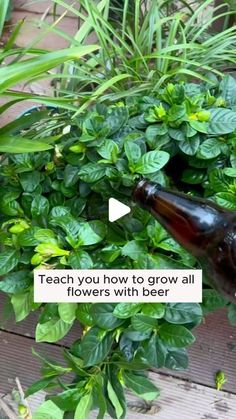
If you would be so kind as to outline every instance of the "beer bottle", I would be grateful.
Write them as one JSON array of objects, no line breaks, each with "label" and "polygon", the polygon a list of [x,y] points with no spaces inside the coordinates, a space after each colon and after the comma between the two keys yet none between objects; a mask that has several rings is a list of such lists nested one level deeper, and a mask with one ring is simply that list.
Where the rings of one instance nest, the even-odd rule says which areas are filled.
[{"label": "beer bottle", "polygon": [[141,180],[137,185],[134,191],[133,196],[134,201],[143,208],[149,211],[172,236],[181,245],[199,261],[204,272],[212,285],[220,291],[227,299],[236,304],[236,213],[220,207],[211,201],[196,197],[189,196],[179,192],[169,190],[158,184],[145,180]]}]

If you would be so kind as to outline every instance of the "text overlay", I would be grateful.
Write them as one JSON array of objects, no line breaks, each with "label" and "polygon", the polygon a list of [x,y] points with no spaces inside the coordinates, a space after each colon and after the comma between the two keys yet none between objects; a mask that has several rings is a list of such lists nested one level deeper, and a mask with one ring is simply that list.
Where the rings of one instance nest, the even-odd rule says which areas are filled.
[{"label": "text overlay", "polygon": [[202,302],[202,271],[198,269],[194,270],[147,270],[142,270],[34,270],[34,302],[41,302],[128,302]]}]

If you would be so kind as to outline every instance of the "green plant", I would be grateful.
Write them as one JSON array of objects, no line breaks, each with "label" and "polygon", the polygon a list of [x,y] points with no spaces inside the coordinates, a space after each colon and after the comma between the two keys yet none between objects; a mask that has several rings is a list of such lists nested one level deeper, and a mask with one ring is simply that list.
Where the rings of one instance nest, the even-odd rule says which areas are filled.
[{"label": "green plant", "polygon": [[[202,16],[207,10],[207,6],[213,6],[213,0],[208,0],[200,3],[197,7],[191,8],[187,2],[179,2],[181,8],[176,10],[171,1],[153,1],[147,2],[140,0],[133,2],[126,0],[118,7],[114,7],[114,3],[107,0],[102,0],[98,4],[93,1],[82,0],[80,10],[63,0],[54,0],[55,5],[60,5],[77,16],[80,23],[80,28],[74,38],[70,38],[72,45],[88,44],[91,35],[97,39],[101,49],[88,60],[75,63],[66,64],[58,77],[61,81],[58,85],[57,95],[61,97],[67,95],[79,97],[81,105],[77,112],[79,113],[94,100],[102,96],[103,100],[107,98],[117,100],[132,94],[156,92],[168,81],[175,80],[179,81],[198,80],[211,80],[210,73],[222,76],[227,69],[235,65],[236,26],[216,34],[212,28],[212,24],[220,18],[226,18],[235,12],[230,10],[226,12],[223,4],[212,9],[212,16],[202,21]],[[61,30],[56,25],[50,29],[68,40],[68,34]],[[111,9],[115,14],[116,18],[110,20]]]},{"label": "green plant", "polygon": [[[160,392],[147,378],[146,370],[151,367],[177,369],[187,368],[188,360],[186,348],[195,341],[192,329],[200,323],[204,315],[221,307],[228,306],[229,320],[236,325],[236,309],[206,284],[203,294],[203,304],[75,304],[34,304],[33,299],[33,287],[32,272],[35,267],[80,269],[87,268],[171,268],[198,267],[196,260],[180,247],[148,213],[134,206],[131,214],[111,224],[108,220],[107,207],[108,199],[112,196],[130,204],[132,190],[136,182],[143,176],[165,185],[214,200],[231,209],[236,209],[236,139],[235,80],[228,75],[219,83],[214,79],[211,84],[170,84],[149,96],[138,95],[117,103],[111,102],[100,103],[72,120],[70,112],[56,113],[50,124],[40,121],[27,130],[27,137],[37,134],[38,138],[44,137],[46,128],[48,135],[58,135],[54,149],[34,154],[30,153],[8,155],[8,164],[0,167],[1,192],[0,207],[1,234],[0,275],[5,277],[0,283],[0,289],[9,295],[18,322],[23,319],[33,310],[39,310],[39,319],[36,331],[36,341],[57,342],[69,331],[73,323],[79,321],[84,327],[84,336],[65,351],[66,367],[43,358],[43,378],[28,389],[28,395],[43,388],[49,392],[49,399],[39,408],[39,413],[57,412],[57,416],[63,417],[64,412],[73,411],[76,419],[87,418],[90,409],[99,408],[99,418],[103,418],[106,411],[114,418],[124,418],[126,410],[124,389],[128,388],[145,400],[152,401]],[[63,377],[72,371],[76,377],[69,383]]]},{"label": "green plant", "polygon": [[[0,106],[0,115],[16,103],[25,100],[30,99],[41,104],[49,106],[57,106],[58,101],[50,97],[35,95],[27,93],[23,93],[12,89],[17,88],[17,84],[21,82],[29,82],[37,76],[41,80],[47,76],[47,72],[67,61],[72,60],[78,60],[83,56],[89,54],[99,48],[94,45],[71,48],[53,52],[49,52],[30,48],[25,50],[21,48],[14,48],[13,45],[15,40],[22,25],[20,21],[0,53],[0,94],[2,98],[11,98],[4,105]],[[45,117],[46,112],[42,110],[43,111],[31,116],[24,116],[15,120],[6,126],[1,128],[0,148],[0,152],[29,152],[48,150],[52,148],[51,143],[57,138],[53,137],[43,137],[39,142],[36,135],[29,139],[24,131],[28,127],[34,122]],[[60,100],[60,108],[70,109],[75,111],[77,108],[73,105],[73,101],[63,100]],[[10,61],[6,63],[7,58]],[[14,131],[14,137],[11,135]],[[30,59],[27,55],[31,55]]]},{"label": "green plant", "polygon": [[1,12],[0,17],[0,36],[1,36],[5,22],[8,20],[9,20],[12,8],[12,4],[11,0],[0,0],[0,8]]}]

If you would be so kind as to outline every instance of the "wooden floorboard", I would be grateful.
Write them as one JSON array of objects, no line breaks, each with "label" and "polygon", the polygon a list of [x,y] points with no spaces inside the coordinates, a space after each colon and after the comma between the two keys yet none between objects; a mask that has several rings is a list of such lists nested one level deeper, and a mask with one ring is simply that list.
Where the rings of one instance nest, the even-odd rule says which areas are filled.
[{"label": "wooden floorboard", "polygon": [[[225,310],[220,310],[207,316],[203,324],[193,330],[196,337],[196,342],[188,349],[189,355],[189,368],[185,371],[177,371],[163,370],[163,374],[170,374],[174,376],[180,377],[186,380],[205,385],[214,388],[215,386],[215,375],[218,370],[223,370],[227,378],[227,382],[223,387],[236,395],[236,328],[229,324]],[[13,333],[34,338],[34,334],[38,316],[38,312],[30,314],[23,322],[15,323],[13,318],[5,322],[1,323],[1,328]],[[82,330],[77,322],[68,335],[59,342],[59,345],[69,346],[81,336]],[[0,298],[0,319],[2,318],[3,308],[3,294]]]},{"label": "wooden floorboard", "polygon": [[[189,387],[183,380],[176,378],[172,378],[158,374],[151,373],[150,376],[155,384],[160,388],[161,395],[154,404],[157,411],[154,415],[137,413],[137,412],[129,410],[127,415],[127,419],[135,419],[139,418],[148,419],[154,418],[159,419],[236,419],[236,396],[228,393],[218,391],[201,385],[193,384]],[[138,399],[130,393],[128,395],[128,404],[135,406],[140,405],[140,399]],[[97,417],[95,412],[90,415],[90,419],[94,419]]]},{"label": "wooden floorboard", "polygon": [[[158,412],[151,416],[150,414],[142,415],[140,413],[129,411],[126,419],[134,419],[138,417],[147,418],[155,417],[159,419],[236,419],[236,396],[224,391],[220,392],[214,389],[194,383],[190,383],[180,378],[169,377],[159,373],[151,372],[150,376],[155,384],[161,389],[161,396],[155,404],[159,407]],[[46,353],[48,357],[54,360],[54,362],[62,362],[62,357],[61,352],[58,347],[42,343],[38,344],[33,344],[31,339],[22,336],[18,336],[2,331],[0,334],[0,345],[1,349],[0,354],[0,394],[9,394],[15,385],[15,376],[19,377],[21,383],[24,389],[36,379],[40,378],[40,363],[37,358],[33,357],[31,353],[32,346],[41,353]],[[43,396],[41,391],[33,400],[33,406],[35,409],[41,401]],[[129,394],[128,398],[129,404],[140,404],[137,398]],[[93,413],[91,419],[96,417]]]}]

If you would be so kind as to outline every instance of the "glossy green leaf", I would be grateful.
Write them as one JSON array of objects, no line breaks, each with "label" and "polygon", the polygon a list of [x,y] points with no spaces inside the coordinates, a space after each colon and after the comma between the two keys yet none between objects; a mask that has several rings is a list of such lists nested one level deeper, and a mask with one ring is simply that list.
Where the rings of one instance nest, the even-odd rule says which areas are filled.
[{"label": "glossy green leaf", "polygon": [[42,151],[46,150],[50,150],[54,147],[50,145],[39,141],[32,140],[18,136],[19,137],[15,136],[3,135],[0,139],[0,152],[5,153],[29,153]]},{"label": "glossy green leaf", "polygon": [[140,311],[143,305],[140,303],[121,303],[117,304],[113,312],[114,316],[119,318],[124,319],[131,317]]},{"label": "glossy green leaf", "polygon": [[181,325],[164,324],[160,327],[159,331],[159,335],[160,337],[167,345],[175,347],[184,347],[192,344],[195,340],[195,338],[191,332],[185,327]]},{"label": "glossy green leaf", "polygon": [[13,294],[17,294],[26,291],[32,283],[32,279],[28,270],[21,270],[17,272],[13,272],[4,276],[4,277],[0,282],[0,290],[6,293]]},{"label": "glossy green leaf", "polygon": [[76,250],[78,251],[70,252],[70,254],[68,257],[68,262],[72,269],[92,269],[93,267],[93,261],[89,254],[89,253],[86,252],[82,250]]},{"label": "glossy green leaf", "polygon": [[123,320],[116,317],[115,317],[113,313],[114,309],[114,304],[106,303],[100,303],[96,304],[93,304],[90,312],[93,318],[93,320],[94,324],[103,329],[108,330],[112,330],[120,326],[123,322]]},{"label": "glossy green leaf", "polygon": [[91,393],[88,393],[81,398],[76,408],[74,416],[74,419],[88,419],[88,417],[92,404],[92,400]]},{"label": "glossy green leaf", "polygon": [[170,156],[167,152],[163,151],[149,151],[141,157],[136,166],[135,169],[136,172],[144,175],[146,174],[153,173],[161,169],[165,166],[168,161]]},{"label": "glossy green leaf", "polygon": [[71,323],[67,323],[60,319],[56,319],[58,320],[50,320],[42,324],[38,324],[36,328],[36,342],[56,342],[63,338],[69,331],[72,325]]},{"label": "glossy green leaf", "polygon": [[34,415],[34,419],[63,419],[64,415],[64,412],[56,406],[57,405],[52,402],[53,401],[47,400],[37,409]]},{"label": "glossy green leaf", "polygon": [[66,323],[70,324],[74,321],[76,317],[77,305],[76,303],[59,303],[58,306],[58,312],[61,320]]},{"label": "glossy green leaf", "polygon": [[188,356],[187,351],[183,348],[168,348],[168,351],[166,355],[165,363],[165,367],[170,369],[177,370],[183,370],[188,368]]},{"label": "glossy green leaf", "polygon": [[157,398],[160,394],[159,390],[150,380],[143,376],[138,375],[127,371],[124,371],[123,376],[125,383],[126,386],[130,389],[137,395],[147,401],[151,401]]},{"label": "glossy green leaf", "polygon": [[77,48],[72,48],[50,52],[46,54],[39,55],[38,57],[31,58],[23,61],[14,63],[9,66],[2,67],[0,70],[0,93],[9,88],[22,81],[26,81],[26,80],[38,75],[41,75],[45,72],[69,60],[76,60],[85,55],[93,52],[100,47],[93,45],[86,46],[82,46]]},{"label": "glossy green leaf", "polygon": [[229,109],[221,108],[212,108],[211,110],[210,108],[211,116],[211,117],[208,128],[208,133],[212,135],[220,135],[227,134],[233,132],[236,128],[236,112],[233,111]]},{"label": "glossy green leaf", "polygon": [[142,307],[142,313],[148,316],[158,319],[163,317],[165,313],[165,305],[164,305],[161,303],[144,303]]},{"label": "glossy green leaf", "polygon": [[168,303],[166,307],[165,316],[164,315],[165,320],[169,322],[169,323],[178,324],[184,324],[193,322],[198,321],[202,319],[202,310],[200,305],[196,303]]},{"label": "glossy green leaf", "polygon": [[143,314],[135,314],[131,319],[131,323],[133,328],[138,331],[143,332],[149,332],[153,330],[157,327],[157,323],[156,319],[153,318],[145,315]]},{"label": "glossy green leaf", "polygon": [[119,419],[122,417],[123,413],[123,408],[121,404],[120,403],[119,399],[112,386],[109,380],[108,379],[107,388],[108,396],[111,402],[115,409],[117,419]]},{"label": "glossy green leaf", "polygon": [[90,329],[83,338],[81,344],[81,353],[87,367],[95,365],[101,362],[105,359],[109,352],[111,348],[113,342],[113,338],[112,333],[109,332],[104,335],[104,331],[102,334],[100,329],[95,327]]},{"label": "glossy green leaf", "polygon": [[1,276],[6,274],[15,268],[18,263],[19,259],[19,256],[17,251],[13,249],[8,249],[10,250],[6,250],[0,253],[0,274]]}]

